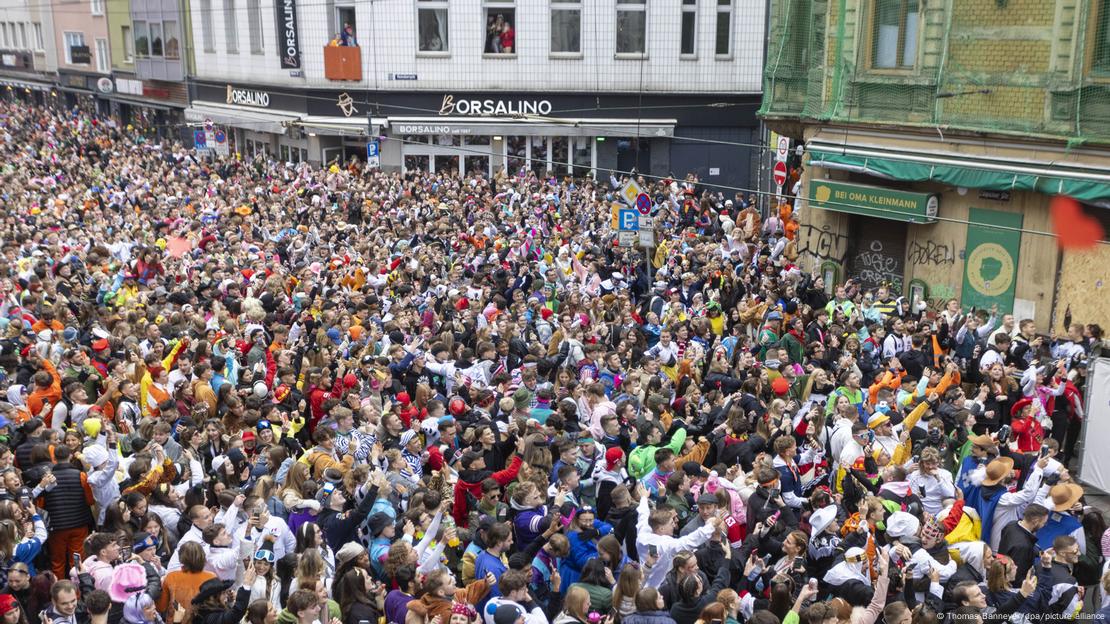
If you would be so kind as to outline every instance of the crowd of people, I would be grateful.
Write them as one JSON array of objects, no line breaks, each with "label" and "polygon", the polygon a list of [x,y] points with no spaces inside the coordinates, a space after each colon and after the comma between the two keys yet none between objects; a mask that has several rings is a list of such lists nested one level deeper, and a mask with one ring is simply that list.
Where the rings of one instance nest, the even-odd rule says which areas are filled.
[{"label": "crowd of people", "polygon": [[622,178],[558,180],[524,173],[486,178],[363,170],[356,162],[317,167],[258,159],[202,159],[180,145],[149,140],[141,130],[77,112],[0,103],[4,214],[0,240],[0,356],[6,399],[0,406],[0,623],[391,624],[936,624],[946,617],[981,621],[1104,615],[1110,533],[1071,475],[1088,360],[1104,351],[1100,327],[1069,323],[1061,335],[998,310],[965,310],[954,300],[941,310],[851,281],[833,286],[799,267],[796,246],[779,215],[763,220],[753,199],[712,194],[692,179],[638,179],[656,203],[659,246],[649,254],[616,246],[608,209]]}]

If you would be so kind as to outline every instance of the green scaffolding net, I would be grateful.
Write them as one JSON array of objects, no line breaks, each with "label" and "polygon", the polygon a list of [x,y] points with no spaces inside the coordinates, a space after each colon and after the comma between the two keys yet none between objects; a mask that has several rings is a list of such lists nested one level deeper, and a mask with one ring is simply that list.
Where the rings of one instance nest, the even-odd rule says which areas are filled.
[{"label": "green scaffolding net", "polygon": [[946,128],[1067,140],[1072,145],[1090,142],[1110,143],[1110,0],[773,0],[764,84],[763,117]]}]

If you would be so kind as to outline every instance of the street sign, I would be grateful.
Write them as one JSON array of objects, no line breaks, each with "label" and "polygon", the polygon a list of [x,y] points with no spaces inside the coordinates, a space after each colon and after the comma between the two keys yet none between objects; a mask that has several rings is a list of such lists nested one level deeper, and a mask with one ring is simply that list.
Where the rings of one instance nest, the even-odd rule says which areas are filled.
[{"label": "street sign", "polygon": [[218,155],[225,157],[229,155],[229,147],[226,134],[223,129],[217,129],[214,133],[215,150]]},{"label": "street sign", "polygon": [[644,215],[640,215],[638,219],[638,230],[653,229],[653,220],[651,216]]},{"label": "street sign", "polygon": [[641,229],[638,233],[638,243],[640,247],[649,248],[654,247],[654,231],[650,229],[645,230]]},{"label": "street sign", "polygon": [[636,245],[638,238],[637,232],[633,231],[620,231],[618,234],[618,243],[620,247],[632,247]]},{"label": "street sign", "polygon": [[194,147],[198,150],[202,150],[207,149],[207,135],[205,131],[201,129],[196,129],[198,130],[194,130]]},{"label": "street sign", "polygon": [[642,190],[635,181],[630,179],[621,189],[620,194],[625,203],[631,206],[635,205],[636,200],[639,195],[642,194]]},{"label": "street sign", "polygon": [[651,198],[645,193],[641,193],[637,196],[635,204],[637,209],[641,215],[647,215],[651,213],[652,203]]},{"label": "street sign", "polygon": [[620,213],[625,207],[619,202],[613,202],[611,205],[611,230],[620,230]]},{"label": "street sign", "polygon": [[366,151],[367,153],[367,167],[374,168],[380,167],[379,142],[376,140],[372,140],[367,143]]},{"label": "street sign", "polygon": [[635,231],[639,229],[639,216],[636,211],[629,209],[622,209],[619,214],[619,229],[622,231]]},{"label": "street sign", "polygon": [[210,118],[206,118],[204,122],[204,127],[206,131],[211,132],[213,129],[213,123],[211,119]]},{"label": "street sign", "polygon": [[789,145],[790,141],[788,137],[779,135],[776,152],[777,162],[785,163],[789,152]]},{"label": "street sign", "polygon": [[787,177],[787,170],[784,162],[776,162],[773,171],[773,179],[776,185],[780,187],[784,185]]}]

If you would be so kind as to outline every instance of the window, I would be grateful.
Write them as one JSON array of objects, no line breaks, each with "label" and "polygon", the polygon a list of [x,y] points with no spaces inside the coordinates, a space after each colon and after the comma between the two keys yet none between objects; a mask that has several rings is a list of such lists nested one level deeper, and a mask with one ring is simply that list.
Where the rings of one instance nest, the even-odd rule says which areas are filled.
[{"label": "window", "polygon": [[696,13],[697,8],[696,4],[697,0],[682,0],[680,55],[684,56],[694,57],[696,54]]},{"label": "window", "polygon": [[133,62],[134,54],[134,41],[131,26],[123,25],[121,28],[121,36],[123,41],[124,51],[124,61],[129,63]]},{"label": "window", "polygon": [[[85,46],[84,35],[82,32],[64,32],[65,50],[65,60],[66,64],[75,64],[73,54],[74,48],[79,48]],[[24,44],[20,44],[20,47],[24,47]],[[87,64],[83,60],[81,64]]]},{"label": "window", "polygon": [[238,35],[235,0],[224,0],[224,23],[225,29],[226,51],[233,54],[238,53],[237,39]]},{"label": "window", "polygon": [[448,12],[448,6],[446,2],[436,1],[422,1],[417,3],[418,27],[418,52],[440,53],[449,51]]},{"label": "window", "polygon": [[150,55],[149,27],[147,22],[135,20],[133,23],[135,45],[134,43],[135,55],[139,58],[144,58]]},{"label": "window", "polygon": [[8,40],[8,30],[6,22],[0,22],[0,46],[6,47],[10,47]]},{"label": "window", "polygon": [[580,2],[570,2],[555,0],[551,8],[551,53],[581,54],[581,22],[582,6]]},{"label": "window", "polygon": [[97,71],[101,73],[108,73],[110,70],[110,56],[108,40],[103,38],[96,38],[96,63]]},{"label": "window", "polygon": [[643,55],[646,50],[646,0],[617,0],[616,9],[617,13],[616,18],[617,31],[616,40],[616,51],[618,55],[624,54]]},{"label": "window", "polygon": [[168,59],[180,59],[180,38],[178,22],[170,20],[163,22],[163,34],[165,41],[164,47],[165,57]]},{"label": "window", "polygon": [[205,52],[215,52],[213,40],[213,29],[212,0],[200,0],[201,26],[201,35],[203,48]]},{"label": "window", "polygon": [[486,28],[484,50],[485,54],[495,54],[514,55],[518,52],[515,42],[516,31],[515,9],[513,3],[486,1],[485,6]]},{"label": "window", "polygon": [[164,46],[162,28],[162,24],[159,22],[149,22],[151,49],[151,57],[164,57]]},{"label": "window", "polygon": [[44,46],[43,31],[41,23],[36,22],[32,24],[33,29],[34,41],[33,43],[36,50],[43,50]]},{"label": "window", "polygon": [[718,57],[731,55],[732,9],[732,0],[717,0],[716,24],[715,53]]},{"label": "window", "polygon": [[357,35],[358,30],[357,27],[356,12],[354,6],[336,6],[335,13],[338,37],[340,41],[340,45],[349,46],[358,46]]},{"label": "window", "polygon": [[94,16],[103,16],[105,13],[105,9],[104,0],[91,0],[91,14]]},{"label": "window", "polygon": [[871,52],[872,56],[872,67],[879,69],[912,69],[916,64],[918,44],[919,7],[918,0],[877,0],[874,11]]},{"label": "window", "polygon": [[1110,72],[1110,0],[1100,0],[1097,7],[1096,42],[1092,64],[1094,70],[1100,72]]},{"label": "window", "polygon": [[[25,49],[30,49],[30,44],[29,40],[27,36],[26,23],[22,22],[18,24],[19,32],[19,42],[20,48]],[[82,36],[82,46],[83,44],[83,34]]]},{"label": "window", "polygon": [[250,47],[251,54],[259,54],[263,53],[263,36],[261,12],[259,0],[247,0],[247,11]]}]

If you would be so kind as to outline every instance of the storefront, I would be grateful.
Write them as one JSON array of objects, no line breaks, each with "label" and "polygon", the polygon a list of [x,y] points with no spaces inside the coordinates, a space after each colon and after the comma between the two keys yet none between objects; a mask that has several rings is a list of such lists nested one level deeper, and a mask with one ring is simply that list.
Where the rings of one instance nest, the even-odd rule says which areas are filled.
[{"label": "storefront", "polygon": [[[319,163],[365,156],[367,141],[379,141],[381,167],[390,170],[452,171],[459,174],[533,171],[540,175],[583,175],[601,170],[638,171],[651,173],[694,172],[705,182],[747,188],[756,159],[750,144],[758,143],[757,96],[723,95],[548,94],[379,92],[289,89],[195,82],[186,118],[191,122],[224,124],[257,152],[260,146],[279,158],[283,150]],[[252,134],[248,140],[246,132],[274,135],[268,141]]]},{"label": "storefront", "polygon": [[154,132],[158,137],[177,139],[184,138],[189,134],[184,125],[184,111],[187,106],[187,89],[183,83],[178,83],[148,80],[140,80],[127,75],[120,75],[113,78],[103,77],[97,81],[97,89],[103,98],[108,100],[112,116],[124,124],[129,124]]},{"label": "storefront", "polygon": [[[805,190],[797,246],[809,266],[815,266],[834,284],[853,276],[869,289],[885,283],[897,294],[923,300],[931,308],[940,309],[948,299],[957,299],[965,307],[989,308],[993,305],[1018,317],[1035,319],[1042,327],[1069,305],[1076,317],[1098,322],[1107,316],[1103,301],[1110,285],[1090,276],[1104,274],[1110,255],[1105,245],[1081,254],[1060,253],[1055,233],[1050,204],[1056,194],[1070,195],[1086,204],[1086,215],[1110,227],[1110,153],[1087,149],[1064,150],[1041,146],[832,131],[813,130],[806,143]],[[1073,282],[1084,285],[1079,288],[1056,287]],[[1091,261],[1102,262],[1101,274]]]},{"label": "storefront", "polygon": [[111,113],[111,108],[107,99],[103,98],[97,88],[97,83],[103,76],[96,74],[59,69],[57,90],[61,92],[62,101],[67,109],[76,108],[87,114],[93,115],[106,116]]}]

